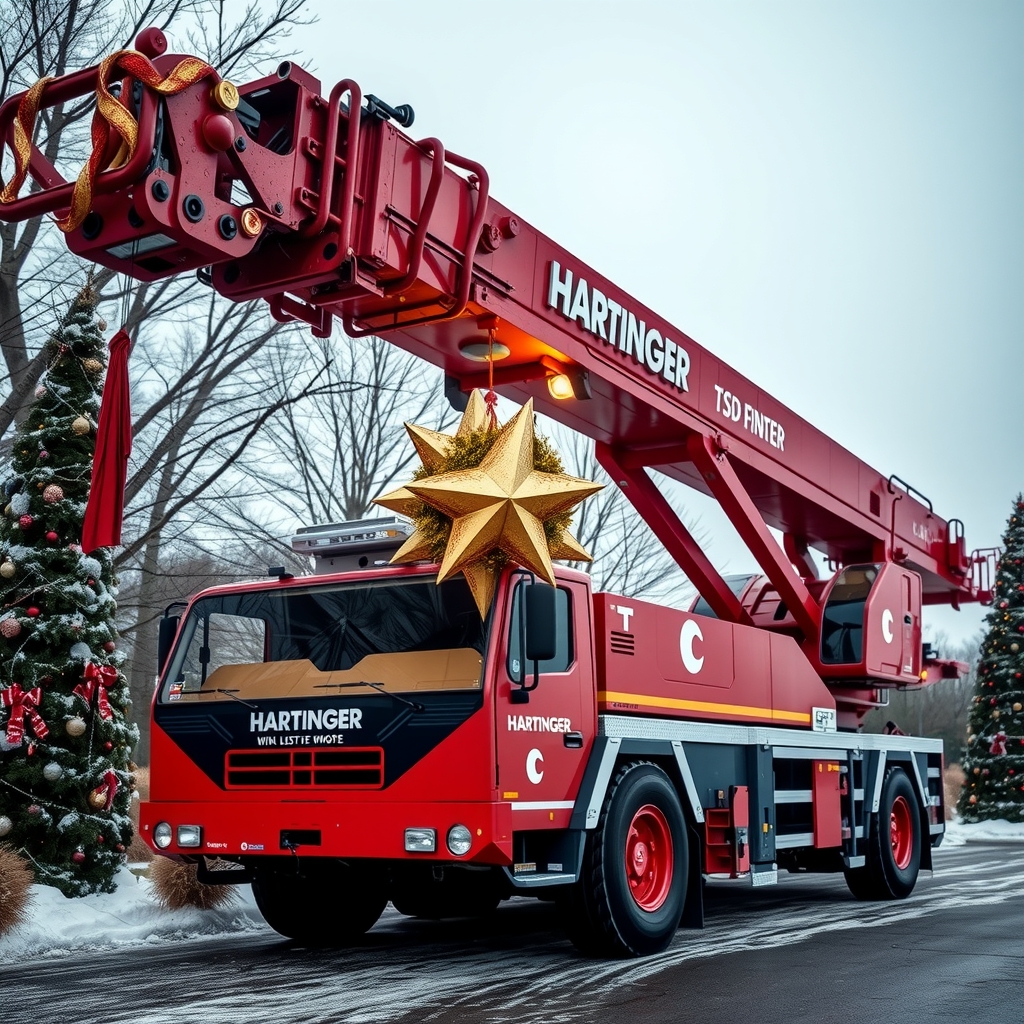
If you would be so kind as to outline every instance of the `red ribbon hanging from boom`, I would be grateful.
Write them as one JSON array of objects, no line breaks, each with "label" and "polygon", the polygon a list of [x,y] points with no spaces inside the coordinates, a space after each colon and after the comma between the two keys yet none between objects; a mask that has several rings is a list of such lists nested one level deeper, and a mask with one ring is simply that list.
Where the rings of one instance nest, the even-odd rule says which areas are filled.
[{"label": "red ribbon hanging from boom", "polygon": [[132,445],[132,435],[128,357],[131,343],[126,330],[120,329],[109,342],[110,357],[100,410],[89,497],[82,529],[82,548],[87,554],[101,547],[120,545],[128,460]]}]

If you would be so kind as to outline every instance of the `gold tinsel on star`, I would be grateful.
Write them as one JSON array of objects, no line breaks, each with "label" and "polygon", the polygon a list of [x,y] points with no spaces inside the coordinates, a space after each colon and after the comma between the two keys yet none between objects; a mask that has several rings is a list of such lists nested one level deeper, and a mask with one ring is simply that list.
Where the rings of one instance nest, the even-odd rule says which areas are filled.
[{"label": "gold tinsel on star", "polygon": [[589,561],[591,557],[568,532],[573,508],[603,486],[564,473],[560,458],[550,442],[534,435],[532,399],[504,427],[496,428],[480,392],[475,390],[454,436],[409,424],[405,426],[423,464],[408,485],[375,499],[377,504],[411,518],[417,529],[390,561],[397,563],[429,559],[440,564],[438,584],[462,571],[482,617],[486,616],[500,572],[510,563],[520,564],[554,585],[552,559]]}]

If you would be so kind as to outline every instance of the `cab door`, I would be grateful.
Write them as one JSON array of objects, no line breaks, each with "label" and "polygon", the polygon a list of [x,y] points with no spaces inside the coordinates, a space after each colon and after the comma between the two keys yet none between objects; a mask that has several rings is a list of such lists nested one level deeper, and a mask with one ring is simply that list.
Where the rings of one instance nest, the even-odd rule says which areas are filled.
[{"label": "cab door", "polygon": [[555,598],[556,651],[553,658],[538,663],[538,684],[523,703],[515,699],[525,667],[525,683],[533,685],[534,663],[523,664],[520,629],[522,587],[536,585],[526,574],[516,574],[507,590],[501,647],[504,657],[498,666],[495,702],[498,798],[512,802],[514,830],[567,827],[596,728],[596,700],[589,618],[590,595],[586,584],[559,580]]}]

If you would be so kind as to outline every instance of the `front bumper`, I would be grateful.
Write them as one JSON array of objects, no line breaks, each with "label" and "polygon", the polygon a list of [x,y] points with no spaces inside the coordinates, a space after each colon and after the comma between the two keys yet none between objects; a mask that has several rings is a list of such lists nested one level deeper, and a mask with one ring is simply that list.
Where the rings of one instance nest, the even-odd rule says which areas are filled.
[{"label": "front bumper", "polygon": [[[158,853],[169,855],[200,855],[239,858],[286,855],[294,850],[299,855],[359,859],[460,862],[506,866],[512,863],[512,804],[500,802],[418,803],[349,802],[335,803],[320,801],[291,802],[268,801],[232,804],[193,802],[144,802],[140,809],[140,836]],[[434,853],[405,851],[404,838],[406,828],[433,828],[438,836]],[[448,831],[455,823],[467,826],[473,838],[471,850],[463,857],[453,857],[444,842]],[[182,847],[177,842],[178,826],[195,825],[202,829],[200,846]],[[169,846],[160,848],[153,842],[153,830],[160,821],[170,823],[173,838]]]}]

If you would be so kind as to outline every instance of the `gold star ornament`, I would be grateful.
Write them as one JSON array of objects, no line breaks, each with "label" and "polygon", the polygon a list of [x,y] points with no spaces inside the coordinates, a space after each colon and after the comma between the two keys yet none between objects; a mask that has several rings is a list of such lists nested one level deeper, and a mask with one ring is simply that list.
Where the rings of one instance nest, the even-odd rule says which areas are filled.
[{"label": "gold star ornament", "polygon": [[[394,563],[434,558],[440,562],[438,584],[462,571],[482,617],[486,616],[502,566],[513,561],[554,585],[552,559],[589,561],[592,557],[567,533],[569,514],[580,502],[604,486],[562,473],[560,462],[546,441],[534,437],[532,398],[503,428],[490,428],[486,405],[479,391],[474,391],[455,436],[405,424],[424,466],[416,480],[374,501],[386,508],[412,518],[418,529],[390,561]],[[539,470],[538,463],[559,471]]]}]

